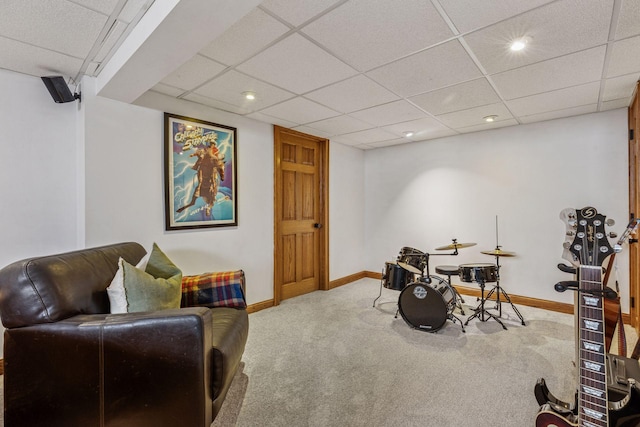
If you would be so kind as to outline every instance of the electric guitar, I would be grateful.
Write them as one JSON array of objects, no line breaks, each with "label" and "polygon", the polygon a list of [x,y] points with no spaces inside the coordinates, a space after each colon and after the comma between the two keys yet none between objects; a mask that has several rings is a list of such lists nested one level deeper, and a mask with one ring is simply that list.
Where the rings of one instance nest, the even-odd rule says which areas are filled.
[{"label": "electric guitar", "polygon": [[[602,266],[604,259],[613,254],[614,250],[609,243],[604,230],[605,217],[590,206],[577,211],[572,224],[575,228],[574,239],[568,246],[571,262],[579,262],[578,302],[579,347],[578,356],[579,384],[575,408],[556,399],[549,393],[550,401],[542,406],[536,418],[536,427],[633,427],[640,426],[640,391],[634,381],[630,381],[627,394],[621,401],[609,402],[607,394],[607,369],[603,301],[605,289],[602,283]],[[626,232],[627,236],[638,222],[633,221]],[[541,386],[547,390],[542,378],[536,387]],[[615,248],[619,252],[619,244]]]}]

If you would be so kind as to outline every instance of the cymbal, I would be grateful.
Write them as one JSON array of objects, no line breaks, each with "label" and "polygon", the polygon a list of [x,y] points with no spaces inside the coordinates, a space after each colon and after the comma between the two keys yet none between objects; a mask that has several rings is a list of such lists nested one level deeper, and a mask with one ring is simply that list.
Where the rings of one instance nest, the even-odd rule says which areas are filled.
[{"label": "cymbal", "polygon": [[476,245],[476,243],[453,243],[448,245],[435,248],[435,250],[454,250],[454,249],[470,247]]},{"label": "cymbal", "polygon": [[512,257],[516,256],[515,252],[504,251],[500,249],[493,249],[495,250],[485,251],[481,251],[482,254],[497,256]]}]

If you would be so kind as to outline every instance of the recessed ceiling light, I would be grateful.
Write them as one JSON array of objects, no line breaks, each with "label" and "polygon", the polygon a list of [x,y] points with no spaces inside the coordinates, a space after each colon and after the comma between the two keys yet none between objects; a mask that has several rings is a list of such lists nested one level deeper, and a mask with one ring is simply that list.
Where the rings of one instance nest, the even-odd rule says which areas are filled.
[{"label": "recessed ceiling light", "polygon": [[402,133],[404,134],[403,135],[408,138],[414,135],[414,132],[412,131],[406,131]]},{"label": "recessed ceiling light", "polygon": [[255,93],[250,91],[247,91],[242,93],[242,95],[246,98],[244,99],[250,100],[254,100],[256,99],[256,95]]},{"label": "recessed ceiling light", "polygon": [[513,40],[510,46],[510,50],[515,51],[520,51],[525,49],[531,40],[531,38],[526,36]]},{"label": "recessed ceiling light", "polygon": [[483,117],[483,120],[486,122],[493,122],[499,117],[496,115],[491,115]]}]

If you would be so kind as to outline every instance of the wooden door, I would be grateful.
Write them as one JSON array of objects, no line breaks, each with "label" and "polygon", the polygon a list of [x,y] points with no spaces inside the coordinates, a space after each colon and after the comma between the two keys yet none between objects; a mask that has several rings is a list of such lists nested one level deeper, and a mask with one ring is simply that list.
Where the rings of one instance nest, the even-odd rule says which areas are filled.
[{"label": "wooden door", "polygon": [[286,299],[321,289],[328,290],[328,140],[276,126],[274,130],[275,154],[275,222],[274,305]]},{"label": "wooden door", "polygon": [[[629,109],[629,210],[632,216],[636,218],[640,216],[640,199],[638,195],[640,191],[640,181],[639,177],[640,167],[640,151],[639,147],[640,135],[640,102],[638,98],[638,85],[636,85],[636,89],[633,101]],[[630,279],[630,321],[640,335],[640,250],[639,243],[629,243]],[[631,237],[637,240],[640,233],[637,232]]]}]

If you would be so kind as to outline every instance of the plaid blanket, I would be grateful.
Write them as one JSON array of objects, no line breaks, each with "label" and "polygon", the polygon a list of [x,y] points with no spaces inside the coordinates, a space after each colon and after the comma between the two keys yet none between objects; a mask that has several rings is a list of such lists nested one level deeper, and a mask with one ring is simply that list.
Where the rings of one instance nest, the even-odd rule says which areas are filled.
[{"label": "plaid blanket", "polygon": [[246,303],[243,289],[245,281],[244,271],[241,270],[233,271],[209,273],[195,276],[183,276],[182,281],[182,294],[181,307],[192,307],[197,306],[246,308]]}]

